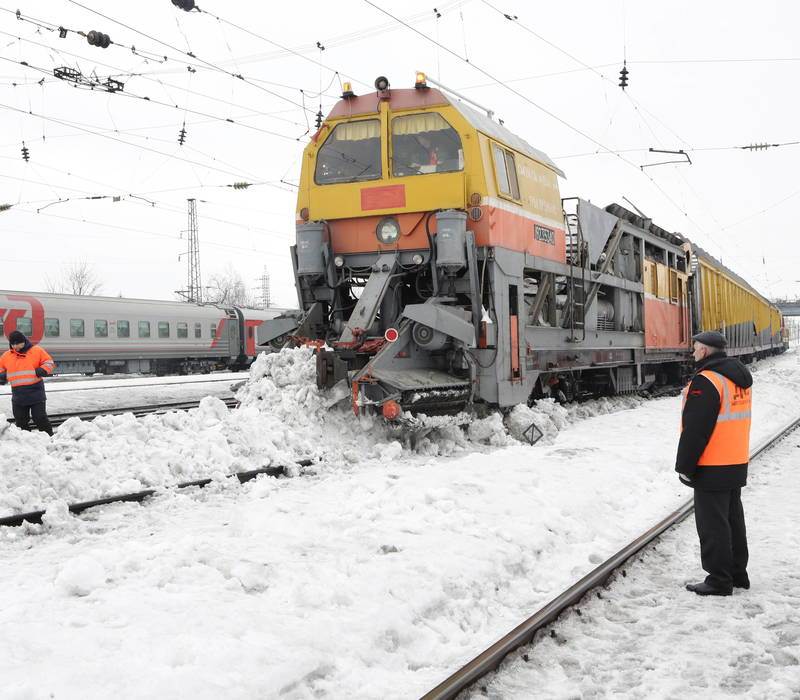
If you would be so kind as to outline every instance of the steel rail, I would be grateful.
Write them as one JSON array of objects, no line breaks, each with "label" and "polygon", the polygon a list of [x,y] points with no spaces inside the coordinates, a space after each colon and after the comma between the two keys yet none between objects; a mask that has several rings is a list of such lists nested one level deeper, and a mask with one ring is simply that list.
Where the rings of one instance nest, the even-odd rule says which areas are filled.
[{"label": "steel rail", "polygon": [[[535,634],[544,627],[555,620],[567,609],[576,604],[591,590],[605,583],[608,578],[635,555],[650,544],[664,532],[683,520],[693,511],[693,499],[689,499],[676,510],[615,554],[511,631],[423,696],[421,700],[444,700],[453,698],[499,666],[505,657],[518,648],[534,641]],[[752,461],[800,425],[800,418],[792,421],[751,451],[750,457]]]},{"label": "steel rail", "polygon": [[[136,417],[152,414],[166,413],[172,411],[185,411],[199,407],[200,401],[198,400],[140,406],[123,407],[110,409],[102,409],[95,411],[84,411],[50,415],[49,419],[52,426],[58,426],[70,418],[76,417],[82,420],[91,420],[99,416],[112,415],[120,415],[132,412]],[[239,404],[235,397],[220,398],[228,408],[232,408]],[[13,423],[15,418],[9,417],[6,422]]]},{"label": "steel rail", "polygon": [[[146,489],[141,491],[115,495],[95,500],[75,503],[68,505],[69,511],[75,515],[97,506],[120,502],[141,502],[148,498],[166,492],[156,489]],[[20,526],[25,522],[36,524],[41,524],[45,510],[38,510],[25,513],[15,514],[11,516],[0,517],[0,526]],[[261,474],[265,474],[276,477],[284,474],[287,467],[281,466],[262,468],[235,473],[229,476],[235,477],[242,483],[253,479]],[[193,487],[201,488],[211,483],[211,477],[179,483],[172,487],[178,489]],[[297,466],[308,466],[312,464],[311,460],[301,460],[296,463]]]}]

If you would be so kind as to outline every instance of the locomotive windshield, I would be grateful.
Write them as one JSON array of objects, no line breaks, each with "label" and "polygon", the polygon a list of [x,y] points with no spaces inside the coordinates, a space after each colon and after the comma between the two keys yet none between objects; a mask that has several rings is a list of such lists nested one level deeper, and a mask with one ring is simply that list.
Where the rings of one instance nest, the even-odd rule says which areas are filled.
[{"label": "locomotive windshield", "polygon": [[315,174],[315,184],[330,184],[379,179],[381,175],[381,154],[380,121],[376,119],[337,124],[318,152]]},{"label": "locomotive windshield", "polygon": [[393,176],[415,175],[436,172],[455,172],[463,169],[463,154],[460,135],[439,113],[432,112],[396,117],[392,121]]}]

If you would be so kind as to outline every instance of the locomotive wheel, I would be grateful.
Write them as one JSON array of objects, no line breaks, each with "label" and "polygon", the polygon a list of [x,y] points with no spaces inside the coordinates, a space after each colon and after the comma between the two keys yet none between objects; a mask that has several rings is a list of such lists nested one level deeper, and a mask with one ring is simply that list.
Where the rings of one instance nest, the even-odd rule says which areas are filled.
[{"label": "locomotive wheel", "polygon": [[288,335],[285,334],[273,339],[269,342],[270,347],[275,351],[279,351],[287,346],[289,339]]}]

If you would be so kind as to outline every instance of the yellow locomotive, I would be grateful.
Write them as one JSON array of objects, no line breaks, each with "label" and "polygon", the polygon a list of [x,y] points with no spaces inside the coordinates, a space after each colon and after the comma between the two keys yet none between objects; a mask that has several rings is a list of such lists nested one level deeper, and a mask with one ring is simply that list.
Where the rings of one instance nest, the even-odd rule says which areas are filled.
[{"label": "yellow locomotive", "polygon": [[[291,251],[302,318],[274,319],[260,329],[259,342],[280,346],[286,337],[318,346],[317,383],[324,388],[344,380],[351,389],[354,411],[378,410],[391,420],[405,411],[428,413],[453,412],[474,401],[504,407],[547,395],[567,400],[580,396],[634,391],[677,383],[685,372],[691,334],[708,319],[729,334],[739,316],[716,316],[702,306],[710,296],[694,270],[703,266],[703,284],[709,284],[713,262],[709,255],[693,255],[691,243],[614,204],[604,210],[578,198],[560,198],[557,164],[482,111],[431,86],[420,72],[412,89],[391,89],[385,77],[376,79],[376,92],[356,97],[349,86],[304,151],[297,204],[297,242]],[[753,356],[782,348],[774,308],[759,297],[770,323],[760,316],[735,338]]]}]

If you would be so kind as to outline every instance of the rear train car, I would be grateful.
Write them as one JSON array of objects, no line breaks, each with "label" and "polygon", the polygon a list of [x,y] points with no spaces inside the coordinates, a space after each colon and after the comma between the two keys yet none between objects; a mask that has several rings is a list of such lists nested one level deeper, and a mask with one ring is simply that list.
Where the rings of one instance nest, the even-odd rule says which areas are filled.
[{"label": "rear train car", "polygon": [[57,373],[144,373],[167,374],[205,373],[217,369],[237,369],[247,367],[257,353],[255,346],[255,328],[284,310],[257,310],[153,300],[24,292],[0,291],[0,333],[6,336],[14,330],[20,330],[35,343],[41,343],[55,359]]}]

